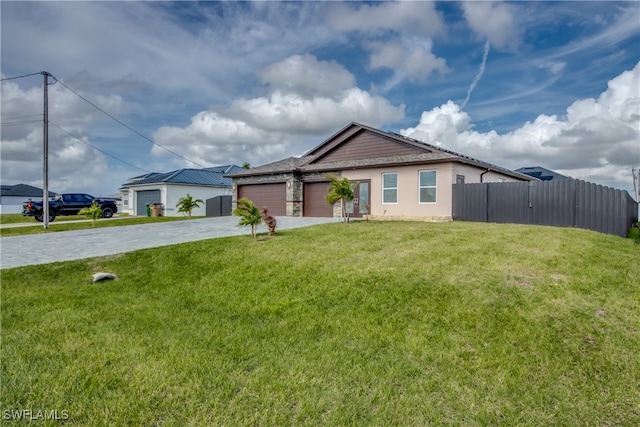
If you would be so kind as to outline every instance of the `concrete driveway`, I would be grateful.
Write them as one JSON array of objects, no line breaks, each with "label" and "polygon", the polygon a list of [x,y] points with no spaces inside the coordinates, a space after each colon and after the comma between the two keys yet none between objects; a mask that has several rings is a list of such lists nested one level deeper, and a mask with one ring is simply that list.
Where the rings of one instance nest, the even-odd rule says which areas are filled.
[{"label": "concrete driveway", "polygon": [[[170,222],[102,228],[7,237],[0,238],[0,268],[5,269],[40,264],[110,255],[142,249],[228,236],[250,234],[250,227],[237,226],[239,217],[217,217]],[[277,230],[296,228],[325,223],[338,222],[340,218],[305,218],[277,217],[278,226]],[[262,233],[267,231],[262,223],[257,230]]]}]

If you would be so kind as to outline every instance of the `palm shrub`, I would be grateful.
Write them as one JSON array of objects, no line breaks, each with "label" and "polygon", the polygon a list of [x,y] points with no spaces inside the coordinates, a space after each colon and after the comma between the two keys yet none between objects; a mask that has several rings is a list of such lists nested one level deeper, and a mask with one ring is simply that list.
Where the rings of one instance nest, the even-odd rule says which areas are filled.
[{"label": "palm shrub", "polygon": [[640,244],[640,222],[635,222],[632,226],[628,233],[628,237],[634,239],[634,240],[636,244]]},{"label": "palm shrub", "polygon": [[242,198],[237,201],[237,206],[232,213],[235,216],[239,216],[240,218],[239,225],[244,226],[251,225],[251,236],[256,238],[256,229],[257,225],[261,223],[263,219],[259,209],[252,201],[245,198]]},{"label": "palm shrub", "polygon": [[342,218],[347,222],[349,222],[349,213],[346,208],[346,203],[352,201],[354,198],[354,191],[355,187],[358,183],[357,182],[351,183],[347,177],[340,178],[337,176],[332,174],[327,176],[331,181],[328,193],[325,196],[326,201],[331,205],[333,205],[340,200],[341,206]]},{"label": "palm shrub", "polygon": [[176,206],[178,208],[178,212],[187,213],[190,219],[192,218],[192,210],[197,208],[205,202],[200,199],[193,199],[193,197],[187,193],[186,196],[180,199]]},{"label": "palm shrub", "polygon": [[102,209],[95,200],[90,207],[85,207],[81,209],[78,213],[78,215],[84,216],[92,220],[92,227],[95,227],[97,220],[101,217],[102,213]]}]

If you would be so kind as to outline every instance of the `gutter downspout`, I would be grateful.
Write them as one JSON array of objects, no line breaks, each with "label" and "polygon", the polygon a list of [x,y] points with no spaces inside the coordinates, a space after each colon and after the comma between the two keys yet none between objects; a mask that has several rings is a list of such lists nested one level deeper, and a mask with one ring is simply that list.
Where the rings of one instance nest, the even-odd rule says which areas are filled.
[{"label": "gutter downspout", "polygon": [[481,173],[480,176],[480,183],[483,183],[483,176],[487,173],[491,171],[491,168],[487,168],[487,170]]}]

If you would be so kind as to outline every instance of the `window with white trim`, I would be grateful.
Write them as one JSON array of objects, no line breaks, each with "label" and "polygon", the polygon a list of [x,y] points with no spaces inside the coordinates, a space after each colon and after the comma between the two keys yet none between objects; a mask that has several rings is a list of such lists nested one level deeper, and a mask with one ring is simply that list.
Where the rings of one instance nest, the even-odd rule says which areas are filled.
[{"label": "window with white trim", "polygon": [[382,204],[393,204],[397,203],[398,197],[398,176],[396,172],[390,173],[382,173]]},{"label": "window with white trim", "polygon": [[419,203],[436,203],[437,187],[437,171],[433,170],[424,170],[419,172]]}]

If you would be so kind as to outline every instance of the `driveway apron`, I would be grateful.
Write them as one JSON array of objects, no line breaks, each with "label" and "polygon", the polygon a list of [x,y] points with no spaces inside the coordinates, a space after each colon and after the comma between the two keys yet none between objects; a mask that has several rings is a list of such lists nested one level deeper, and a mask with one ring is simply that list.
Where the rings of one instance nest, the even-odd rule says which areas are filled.
[{"label": "driveway apron", "polygon": [[[33,265],[111,255],[143,249],[221,237],[249,234],[250,228],[238,226],[238,217],[217,217],[170,222],[101,228],[6,237],[0,238],[0,268],[5,269]],[[277,217],[278,230],[296,228],[325,223],[341,221],[335,218]],[[262,223],[257,232],[267,232]]]}]

